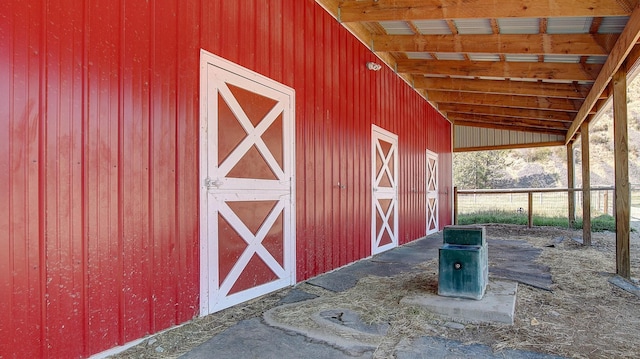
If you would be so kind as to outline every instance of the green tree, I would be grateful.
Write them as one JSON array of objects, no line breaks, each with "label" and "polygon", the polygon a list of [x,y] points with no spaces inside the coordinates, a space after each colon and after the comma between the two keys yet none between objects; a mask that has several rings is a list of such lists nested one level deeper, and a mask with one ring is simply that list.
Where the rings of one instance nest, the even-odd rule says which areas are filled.
[{"label": "green tree", "polygon": [[507,163],[508,151],[478,151],[476,152],[463,152],[455,153],[453,166],[454,170],[454,177],[455,185],[462,189],[479,189],[496,188],[500,180],[504,179],[505,175],[505,169],[509,164]]}]

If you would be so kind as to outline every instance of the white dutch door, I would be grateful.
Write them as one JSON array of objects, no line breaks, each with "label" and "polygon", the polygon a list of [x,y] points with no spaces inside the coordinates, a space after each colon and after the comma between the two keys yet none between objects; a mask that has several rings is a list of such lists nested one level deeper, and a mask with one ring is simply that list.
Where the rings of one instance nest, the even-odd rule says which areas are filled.
[{"label": "white dutch door", "polygon": [[372,191],[372,254],[383,252],[398,245],[398,140],[397,135],[374,125],[372,129],[372,168],[373,172]]},{"label": "white dutch door", "polygon": [[426,234],[429,235],[438,232],[439,228],[438,215],[438,155],[435,153],[428,150],[427,149],[426,154],[427,167],[426,165],[426,180],[427,184],[426,199],[427,200],[426,207],[427,212],[426,229]]},{"label": "white dutch door", "polygon": [[209,53],[201,51],[201,174],[201,315],[205,315],[295,283],[294,152],[294,90]]}]

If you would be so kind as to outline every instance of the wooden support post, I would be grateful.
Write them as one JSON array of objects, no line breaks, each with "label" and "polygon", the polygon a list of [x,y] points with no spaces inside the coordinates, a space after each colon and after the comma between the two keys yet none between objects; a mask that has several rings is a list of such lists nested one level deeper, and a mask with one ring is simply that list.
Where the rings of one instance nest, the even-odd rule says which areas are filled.
[{"label": "wooden support post", "polygon": [[453,205],[454,207],[454,211],[453,215],[454,217],[453,224],[456,225],[458,224],[458,189],[456,185],[454,188],[454,201]]},{"label": "wooden support post", "polygon": [[591,246],[591,217],[590,174],[589,151],[589,123],[585,121],[580,127],[581,141],[582,175],[583,215],[583,245],[587,246]]},{"label": "wooden support post", "polygon": [[630,279],[630,208],[629,166],[628,166],[627,91],[626,71],[623,66],[620,70],[615,73],[613,79],[614,146],[615,180],[615,207],[616,229],[616,273],[624,278]]},{"label": "wooden support post", "polygon": [[529,192],[528,195],[528,228],[532,228],[533,224],[533,192]]},{"label": "wooden support post", "polygon": [[[567,145],[567,169],[568,189],[575,189],[574,161],[573,152],[573,142],[569,142]],[[568,193],[568,220],[569,228],[575,228],[575,192],[570,190]]]}]

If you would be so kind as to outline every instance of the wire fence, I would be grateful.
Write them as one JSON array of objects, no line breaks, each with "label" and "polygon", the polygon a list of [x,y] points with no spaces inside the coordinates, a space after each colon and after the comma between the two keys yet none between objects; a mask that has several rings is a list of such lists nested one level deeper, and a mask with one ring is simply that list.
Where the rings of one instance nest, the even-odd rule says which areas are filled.
[{"label": "wire fence", "polygon": [[[516,189],[512,190],[457,190],[454,204],[456,218],[461,215],[468,215],[492,212],[503,212],[532,217],[569,218],[569,192],[574,192],[574,198],[575,220],[581,220],[583,216],[583,209],[584,197],[581,189]],[[603,215],[615,216],[615,200],[614,187],[593,187],[590,192],[590,200],[591,218]],[[631,185],[631,220],[640,221],[640,185]]]}]

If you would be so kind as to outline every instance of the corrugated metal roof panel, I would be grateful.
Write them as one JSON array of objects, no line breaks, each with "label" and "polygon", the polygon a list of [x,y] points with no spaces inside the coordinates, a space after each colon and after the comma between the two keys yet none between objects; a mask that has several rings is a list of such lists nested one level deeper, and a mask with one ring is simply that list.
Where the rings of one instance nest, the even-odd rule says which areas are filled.
[{"label": "corrugated metal roof panel", "polygon": [[505,60],[508,62],[538,62],[538,55],[518,55],[508,54],[506,55],[505,56]]},{"label": "corrugated metal roof panel", "polygon": [[571,55],[544,55],[544,62],[551,63],[580,63],[581,56]]},{"label": "corrugated metal roof panel", "polygon": [[435,57],[439,60],[465,60],[465,58],[463,54],[457,53],[434,53]]},{"label": "corrugated metal roof panel", "polygon": [[411,35],[415,34],[407,22],[403,21],[382,21],[378,23],[385,29],[388,35]]},{"label": "corrugated metal roof panel", "polygon": [[421,34],[429,35],[452,34],[452,33],[446,21],[444,20],[414,20],[413,25],[419,30]]},{"label": "corrugated metal roof panel", "polygon": [[471,53],[469,54],[468,55],[469,59],[473,61],[500,61],[500,56],[496,54],[491,54],[475,53]]},{"label": "corrugated metal roof panel", "polygon": [[463,35],[472,34],[492,34],[493,32],[489,19],[459,19],[454,21],[458,30],[459,34],[465,34]]},{"label": "corrugated metal roof panel", "polygon": [[540,133],[482,128],[463,126],[454,126],[455,137],[454,149],[459,150],[496,146],[517,146],[531,144],[553,142],[563,142],[565,138],[561,135],[556,135]]},{"label": "corrugated metal roof panel", "polygon": [[602,21],[598,30],[598,33],[604,34],[605,33],[621,33],[628,21],[629,17],[623,16],[613,16],[611,17],[605,17]]},{"label": "corrugated metal roof panel", "polygon": [[560,17],[556,18],[549,18],[547,22],[547,34],[574,34],[589,33],[590,28],[593,18],[591,17]]},{"label": "corrugated metal roof panel", "polygon": [[502,34],[535,34],[539,33],[539,19],[535,18],[502,18],[497,20],[501,35]]},{"label": "corrugated metal roof panel", "polygon": [[407,52],[405,53],[408,59],[419,59],[432,60],[433,58],[429,53],[423,52]]}]

